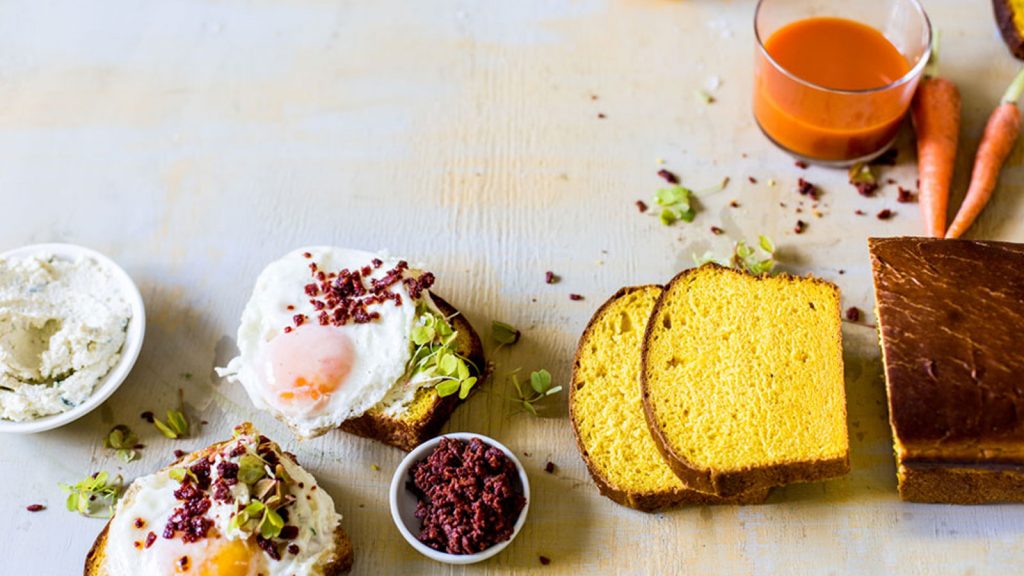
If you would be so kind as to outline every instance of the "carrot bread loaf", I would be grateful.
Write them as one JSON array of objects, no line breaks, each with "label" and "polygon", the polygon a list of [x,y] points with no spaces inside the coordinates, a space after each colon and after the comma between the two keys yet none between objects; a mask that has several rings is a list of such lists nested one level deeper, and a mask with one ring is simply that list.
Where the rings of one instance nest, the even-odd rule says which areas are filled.
[{"label": "carrot bread loaf", "polygon": [[668,285],[655,306],[645,336],[642,361],[643,402],[648,423],[656,443],[671,468],[689,488],[728,497],[754,489],[799,482],[812,482],[846,474],[849,469],[839,295],[836,286],[821,280],[780,275],[756,277],[714,264],[682,272]]},{"label": "carrot bread loaf", "polygon": [[1024,244],[916,238],[869,239],[891,423],[893,429],[901,499],[912,501],[968,504],[995,501],[1024,501],[1024,294]]},{"label": "carrot bread loaf", "polygon": [[1020,59],[1024,59],[1024,0],[993,0],[994,15],[1005,43],[1013,55]]},{"label": "carrot bread loaf", "polygon": [[570,412],[580,452],[601,493],[619,504],[646,511],[679,504],[748,503],[761,502],[769,491],[764,489],[727,499],[687,489],[662,458],[656,447],[645,422],[641,399],[639,377],[642,340],[649,316],[662,289],[657,285],[623,288],[598,309],[581,337],[576,354],[569,396]]}]

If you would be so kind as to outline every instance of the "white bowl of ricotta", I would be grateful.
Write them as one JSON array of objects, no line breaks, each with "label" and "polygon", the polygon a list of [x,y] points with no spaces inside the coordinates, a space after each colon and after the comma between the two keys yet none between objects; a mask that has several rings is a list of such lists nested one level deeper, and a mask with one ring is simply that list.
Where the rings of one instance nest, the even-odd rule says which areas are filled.
[{"label": "white bowl of ricotta", "polygon": [[0,253],[0,433],[34,433],[56,428],[79,418],[100,405],[123,383],[138,358],[145,332],[145,309],[138,288],[126,272],[109,258],[91,249],[69,244],[36,244]]}]

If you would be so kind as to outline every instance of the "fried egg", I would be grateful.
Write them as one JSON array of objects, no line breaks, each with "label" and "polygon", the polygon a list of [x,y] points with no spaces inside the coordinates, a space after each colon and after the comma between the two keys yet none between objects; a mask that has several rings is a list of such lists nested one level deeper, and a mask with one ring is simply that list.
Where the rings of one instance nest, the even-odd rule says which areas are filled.
[{"label": "fried egg", "polygon": [[247,532],[232,525],[232,518],[253,499],[249,487],[239,481],[230,487],[231,498],[227,501],[213,497],[209,487],[204,494],[211,506],[202,516],[212,522],[205,536],[187,543],[179,531],[167,538],[164,530],[173,515],[184,503],[174,494],[183,484],[172,476],[172,468],[188,468],[203,458],[211,458],[211,485],[219,478],[218,465],[222,462],[238,463],[241,454],[253,454],[260,443],[260,436],[244,424],[238,437],[220,445],[209,455],[206,451],[186,456],[179,464],[134,481],[118,504],[109,525],[106,542],[105,567],[110,576],[163,575],[208,576],[279,576],[297,574],[318,574],[333,558],[334,533],[341,519],[330,496],[318,488],[314,477],[274,447],[290,480],[288,490],[295,498],[287,508],[287,523],[298,528],[297,535],[292,539],[273,541],[280,558],[274,558],[258,545],[252,527]]},{"label": "fried egg", "polygon": [[[242,316],[237,338],[240,354],[218,373],[242,384],[256,408],[269,411],[292,428],[301,437],[314,437],[336,427],[346,420],[360,416],[387,397],[403,402],[409,394],[396,394],[393,388],[407,384],[406,372],[412,355],[411,333],[417,320],[417,303],[424,302],[433,307],[428,291],[411,290],[404,280],[417,278],[424,273],[406,267],[403,261],[363,251],[321,246],[300,248],[269,264],[260,274]],[[373,317],[355,318],[361,312],[346,308],[346,295],[339,302],[331,287],[344,278],[344,271],[359,273],[357,289],[369,291],[351,300],[371,303],[362,307],[362,313]],[[375,284],[388,283],[384,302],[367,299]]]}]

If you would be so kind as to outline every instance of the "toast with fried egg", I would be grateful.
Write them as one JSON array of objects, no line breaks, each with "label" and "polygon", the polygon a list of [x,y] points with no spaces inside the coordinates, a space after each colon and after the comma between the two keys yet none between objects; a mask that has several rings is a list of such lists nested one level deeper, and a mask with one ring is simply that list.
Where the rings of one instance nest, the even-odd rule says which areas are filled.
[{"label": "toast with fried egg", "polygon": [[[338,576],[351,570],[354,550],[328,493],[319,489],[315,478],[296,463],[295,458],[246,423],[236,428],[234,437],[185,456],[153,474],[136,479],[118,503],[111,518],[86,555],[84,576],[125,576],[137,574],[174,574],[238,576],[307,574],[313,576]],[[282,520],[278,527],[264,532],[269,512],[259,512],[254,509],[273,511],[273,519]]]},{"label": "toast with fried egg", "polygon": [[267,265],[256,280],[253,292],[243,312],[237,338],[240,354],[217,373],[243,385],[256,408],[272,413],[300,438],[312,438],[338,428],[408,450],[438,432],[458,404],[483,383],[488,371],[478,334],[456,309],[430,291],[435,275],[387,255],[329,246],[314,246],[295,250]]}]

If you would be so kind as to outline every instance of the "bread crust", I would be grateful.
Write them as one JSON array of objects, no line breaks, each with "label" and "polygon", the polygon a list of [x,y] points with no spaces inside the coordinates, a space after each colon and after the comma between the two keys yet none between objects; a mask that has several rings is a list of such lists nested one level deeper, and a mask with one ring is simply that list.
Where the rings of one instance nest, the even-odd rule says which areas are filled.
[{"label": "bread crust", "polygon": [[[347,420],[341,424],[340,429],[346,432],[375,440],[398,448],[408,452],[426,440],[438,434],[453,412],[463,401],[455,394],[442,398],[431,390],[425,393],[434,394],[434,402],[426,417],[416,421],[406,421],[368,412],[358,417]],[[431,297],[438,308],[445,316],[450,318],[454,328],[459,334],[459,352],[482,370],[477,376],[478,380],[471,391],[473,393],[486,383],[491,371],[485,359],[482,343],[479,336],[465,317],[446,301],[432,292]]]},{"label": "bread crust", "polygon": [[1004,41],[1011,53],[1018,59],[1024,59],[1024,32],[1016,27],[1013,9],[1009,0],[993,0],[993,7],[995,19]]},{"label": "bread crust", "polygon": [[[334,549],[335,555],[331,562],[324,567],[323,576],[339,576],[350,571],[354,558],[354,550],[350,539],[340,524],[336,529],[334,535]],[[110,576],[105,566],[106,550],[110,521],[108,521],[103,530],[99,533],[86,556],[84,567],[84,576]],[[186,458],[200,458],[220,450],[225,445],[232,441],[226,440],[211,445],[197,452],[183,456],[159,471],[165,471],[176,466]]]},{"label": "bread crust", "polygon": [[[675,474],[691,489],[724,497],[733,497],[746,492],[793,483],[818,481],[845,475],[850,471],[849,452],[839,458],[778,464],[727,471],[722,471],[698,467],[674,451],[657,423],[649,397],[650,384],[648,380],[646,366],[649,346],[657,323],[649,321],[643,342],[641,379],[642,395],[645,417],[658,449]],[[657,317],[665,306],[672,285],[685,279],[705,267],[722,270],[736,275],[751,276],[743,272],[710,263],[697,268],[688,269],[675,276],[666,287],[656,303],[651,318]],[[838,294],[838,287],[827,281],[812,277],[800,278],[781,272],[774,277],[789,280],[808,280],[829,287]],[[836,339],[841,351],[842,345],[841,325],[837,325]],[[845,400],[842,404],[844,423],[847,417]],[[769,276],[764,275],[752,277],[762,281]]]},{"label": "bread crust", "polygon": [[582,352],[598,320],[608,308],[621,298],[635,292],[655,288],[662,289],[661,285],[641,285],[621,288],[597,309],[588,323],[579,340],[574,358],[573,369],[568,401],[570,418],[577,447],[588,471],[602,495],[621,505],[646,512],[686,504],[751,504],[763,502],[768,495],[770,489],[760,489],[745,493],[732,498],[723,498],[718,496],[685,489],[673,489],[655,492],[635,492],[622,489],[612,485],[593,463],[581,437],[576,414],[575,393]]},{"label": "bread crust", "polygon": [[922,503],[975,504],[999,502],[1024,502],[1024,467],[1011,465],[1001,466],[992,465],[984,466],[970,463],[954,464],[947,462],[912,462],[904,461],[899,464],[898,474],[900,498],[905,501]]}]

